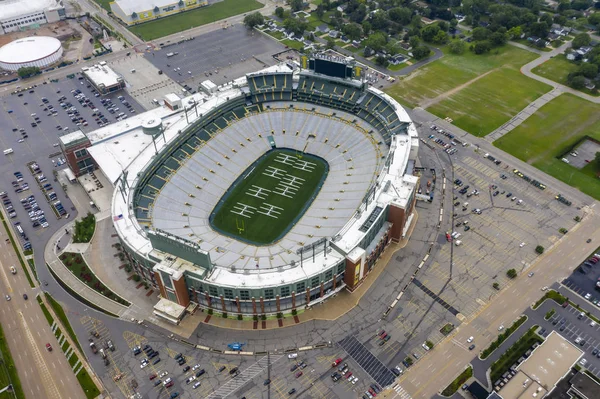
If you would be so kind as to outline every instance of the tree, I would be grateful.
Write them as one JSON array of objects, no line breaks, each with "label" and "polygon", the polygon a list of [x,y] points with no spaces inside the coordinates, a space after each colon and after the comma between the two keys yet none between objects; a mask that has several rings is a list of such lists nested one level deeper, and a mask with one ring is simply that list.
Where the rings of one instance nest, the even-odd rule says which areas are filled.
[{"label": "tree", "polygon": [[572,47],[576,49],[577,49],[584,46],[588,46],[591,42],[591,37],[586,33],[581,33],[577,35],[576,35],[572,42]]},{"label": "tree", "polygon": [[431,51],[427,46],[422,45],[415,48],[413,48],[412,53],[414,58],[418,60],[424,59],[430,55]]},{"label": "tree", "polygon": [[372,29],[372,26],[370,22],[369,21],[365,21],[362,23],[362,27],[364,35],[369,35]]},{"label": "tree", "polygon": [[436,24],[431,24],[422,29],[421,34],[422,39],[427,42],[433,42],[434,37],[440,32],[440,27]]},{"label": "tree", "polygon": [[582,63],[580,67],[579,68],[579,72],[585,77],[590,79],[594,79],[598,74],[598,66],[594,64],[586,63]]},{"label": "tree", "polygon": [[420,41],[419,37],[415,36],[411,36],[409,40],[409,43],[412,48],[415,48],[419,46],[420,42]]},{"label": "tree", "polygon": [[388,15],[391,20],[398,23],[403,26],[405,26],[409,24],[411,20],[412,16],[412,10],[408,8],[400,7],[396,7],[388,10]]},{"label": "tree", "polygon": [[284,16],[284,8],[282,7],[277,7],[275,10],[275,15],[280,18],[283,18]]},{"label": "tree", "polygon": [[517,273],[515,269],[509,269],[506,274],[510,279],[513,279],[517,277]]},{"label": "tree", "polygon": [[364,42],[365,46],[366,46],[370,47],[373,51],[377,52],[381,50],[386,44],[386,39],[385,35],[381,32],[376,32],[368,37]]},{"label": "tree", "polygon": [[17,72],[20,78],[27,78],[36,75],[40,73],[40,68],[33,66],[31,67],[23,67],[19,68]]},{"label": "tree", "polygon": [[377,56],[375,60],[376,64],[380,66],[387,67],[389,64],[389,62],[385,56],[379,55],[381,56]]},{"label": "tree", "polygon": [[544,247],[540,245],[537,245],[535,249],[536,253],[541,254],[544,252]]},{"label": "tree", "polygon": [[327,37],[326,48],[329,49],[333,49],[335,46],[335,40],[333,38],[329,37]]},{"label": "tree", "polygon": [[283,24],[286,30],[292,32],[297,36],[302,36],[308,25],[305,21],[295,18],[290,17],[290,18],[285,19]]},{"label": "tree", "polygon": [[441,30],[434,36],[434,37],[432,41],[437,44],[443,44],[447,43],[449,39],[447,33]]},{"label": "tree", "polygon": [[428,341],[425,341],[425,345],[431,349],[435,346],[434,345],[430,340],[426,340]]},{"label": "tree", "polygon": [[249,29],[253,29],[255,26],[264,24],[264,16],[259,12],[255,12],[245,16],[243,21],[245,26]]},{"label": "tree", "polygon": [[499,46],[504,45],[507,41],[508,39],[507,34],[504,34],[498,31],[493,33],[490,36],[490,42],[495,46]]},{"label": "tree", "polygon": [[303,6],[303,1],[301,0],[291,0],[290,2],[290,6],[292,11],[295,12],[302,10]]},{"label": "tree", "polygon": [[457,27],[458,23],[458,21],[454,18],[450,20],[450,26],[453,30],[454,29]]},{"label": "tree", "polygon": [[321,4],[319,5],[318,5],[315,11],[316,16],[321,20],[325,13],[325,10],[322,4]]},{"label": "tree", "polygon": [[343,26],[342,30],[347,37],[351,40],[357,40],[361,38],[362,34],[362,28],[359,24],[355,23],[351,23]]},{"label": "tree", "polygon": [[571,74],[568,75],[567,80],[568,85],[574,89],[579,90],[583,89],[585,86],[585,79],[583,76],[579,75],[575,75],[571,77]]},{"label": "tree", "polygon": [[548,25],[544,22],[538,22],[531,24],[531,25],[529,29],[530,33],[532,36],[536,36],[541,38],[545,38],[548,34],[549,30]]},{"label": "tree", "polygon": [[513,27],[508,30],[508,34],[511,39],[515,39],[520,38],[522,34],[522,30],[521,26],[517,26]]},{"label": "tree", "polygon": [[466,45],[464,41],[457,39],[458,40],[453,40],[449,45],[449,50],[452,54],[456,54],[458,55],[463,54],[466,48]]},{"label": "tree", "polygon": [[481,27],[476,27],[478,28],[473,29],[472,34],[473,40],[476,41],[480,41],[487,40],[489,36],[490,32],[490,31],[485,28]]},{"label": "tree", "polygon": [[491,46],[489,42],[487,41],[480,41],[476,43],[472,47],[474,53],[479,55],[490,51],[491,50]]},{"label": "tree", "polygon": [[499,283],[495,282],[494,282],[492,286],[493,286],[494,289],[499,290]]}]

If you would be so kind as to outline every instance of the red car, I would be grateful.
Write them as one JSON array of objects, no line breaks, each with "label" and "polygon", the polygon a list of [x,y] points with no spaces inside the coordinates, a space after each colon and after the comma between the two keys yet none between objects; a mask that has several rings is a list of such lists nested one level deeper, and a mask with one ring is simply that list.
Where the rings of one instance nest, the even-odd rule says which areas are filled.
[{"label": "red car", "polygon": [[164,386],[167,388],[168,388],[174,385],[174,383],[175,382],[171,381],[169,383]]},{"label": "red car", "polygon": [[448,233],[446,233],[446,238],[449,243],[452,239],[450,234]]},{"label": "red car", "polygon": [[304,374],[302,373],[304,372],[300,371],[295,375],[297,379],[298,378]]},{"label": "red car", "polygon": [[339,358],[337,359],[332,363],[332,367],[336,367],[338,365],[343,361],[341,360],[343,359]]},{"label": "red car", "polygon": [[149,376],[149,379],[152,380],[156,378],[158,376],[155,374],[153,374]]},{"label": "red car", "polygon": [[50,352],[52,351],[52,347],[51,344],[47,343],[46,345],[46,349]]},{"label": "red car", "polygon": [[352,372],[348,372],[345,376],[348,380],[349,379],[351,378],[353,374]]}]

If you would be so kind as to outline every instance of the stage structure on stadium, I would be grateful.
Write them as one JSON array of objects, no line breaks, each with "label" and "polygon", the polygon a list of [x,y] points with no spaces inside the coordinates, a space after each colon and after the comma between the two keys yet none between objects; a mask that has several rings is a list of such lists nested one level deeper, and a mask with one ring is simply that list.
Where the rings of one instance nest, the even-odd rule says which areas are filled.
[{"label": "stage structure on stadium", "polygon": [[[184,309],[200,307],[231,316],[258,316],[289,312],[319,303],[344,288],[353,292],[376,266],[376,262],[389,243],[403,239],[411,226],[418,178],[413,173],[419,145],[416,129],[404,109],[392,98],[361,80],[361,70],[353,64],[317,56],[301,60],[302,69],[294,64],[279,64],[238,79],[212,93],[197,93],[182,100],[183,108],[175,112],[163,106],[86,135],[91,143],[87,149],[104,174],[113,183],[112,218],[124,252],[138,275],[158,289],[163,299],[155,308],[156,314],[177,324]],[[264,243],[254,242],[251,232],[258,223],[278,222],[289,211],[294,219]],[[319,161],[325,166],[314,176],[315,192],[291,211],[282,197],[295,198]],[[221,216],[229,219],[226,233],[214,225],[220,206],[231,206]],[[160,135],[143,134],[150,120],[161,123]],[[247,178],[259,182],[239,192],[240,182]],[[268,164],[260,163],[272,153]]]}]

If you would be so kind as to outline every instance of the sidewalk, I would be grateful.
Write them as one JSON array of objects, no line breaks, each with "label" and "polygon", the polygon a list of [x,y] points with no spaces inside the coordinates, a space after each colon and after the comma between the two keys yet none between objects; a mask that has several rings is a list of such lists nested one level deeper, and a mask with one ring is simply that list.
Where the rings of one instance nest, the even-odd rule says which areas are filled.
[{"label": "sidewalk", "polygon": [[[73,274],[58,258],[55,245],[65,233],[62,229],[54,234],[48,242],[44,251],[44,258],[46,263],[53,273],[61,280],[63,284],[67,286],[73,291],[86,300],[107,311],[120,316],[124,314],[128,308],[105,297],[86,285]],[[72,231],[74,221],[65,227]]]}]

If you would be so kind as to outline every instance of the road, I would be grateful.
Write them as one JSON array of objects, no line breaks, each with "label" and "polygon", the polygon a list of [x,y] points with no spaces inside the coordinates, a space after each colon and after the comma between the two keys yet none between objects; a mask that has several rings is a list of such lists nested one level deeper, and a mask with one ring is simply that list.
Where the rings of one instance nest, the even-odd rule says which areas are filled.
[{"label": "road", "polygon": [[475,336],[474,343],[480,348],[485,348],[496,338],[499,324],[508,325],[514,320],[542,295],[541,287],[548,286],[569,274],[573,266],[584,260],[592,249],[585,241],[590,237],[600,237],[600,217],[593,205],[582,222],[554,247],[548,249],[531,269],[536,274],[531,279],[522,274],[513,285],[508,287],[492,302],[485,305],[477,316],[461,325],[454,336],[446,340],[445,344],[437,346],[431,353],[407,371],[400,381],[401,386],[414,398],[426,398],[433,397],[453,380],[461,370],[465,368],[473,358],[473,353],[469,351],[466,344],[468,337]]},{"label": "road", "polygon": [[[35,298],[36,294],[40,292],[39,287],[32,289],[29,284],[11,244],[5,242],[8,236],[3,228],[0,234],[0,291],[3,297],[8,294],[13,298],[0,308],[0,319],[13,359],[15,363],[26,398],[79,399],[85,396],[53,333],[42,311]],[[17,275],[12,275],[9,268],[13,265],[17,268]],[[51,353],[45,349],[46,343],[50,343],[54,349]],[[29,296],[28,301],[23,298],[24,292]]]}]

